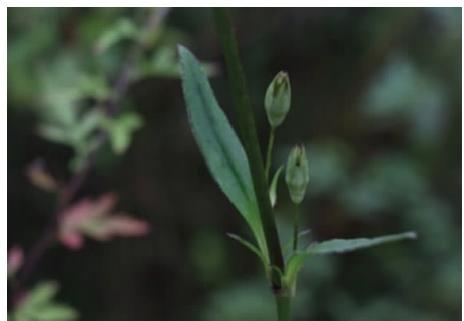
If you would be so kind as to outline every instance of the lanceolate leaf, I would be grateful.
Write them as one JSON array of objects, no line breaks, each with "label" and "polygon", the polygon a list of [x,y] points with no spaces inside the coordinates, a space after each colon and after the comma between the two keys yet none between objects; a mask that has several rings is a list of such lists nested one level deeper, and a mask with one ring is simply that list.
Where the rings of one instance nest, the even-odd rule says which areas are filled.
[{"label": "lanceolate leaf", "polygon": [[277,193],[278,181],[281,173],[283,169],[283,166],[281,166],[275,173],[270,186],[269,193],[270,198],[272,207],[274,207],[277,201]]},{"label": "lanceolate leaf", "polygon": [[256,246],[248,241],[239,236],[235,234],[229,233],[227,233],[227,236],[237,241],[247,248],[259,257],[263,262],[264,263],[266,263],[266,261],[262,254]]},{"label": "lanceolate leaf", "polygon": [[189,119],[193,134],[206,161],[207,166],[214,179],[227,197],[244,217],[253,231],[262,251],[267,252],[261,224],[248,161],[245,151],[237,135],[219,106],[210,87],[206,74],[197,60],[186,48],[179,46],[181,74],[184,97],[186,102]]},{"label": "lanceolate leaf", "polygon": [[299,271],[308,257],[312,254],[323,254],[342,253],[357,250],[382,244],[397,241],[408,239],[416,239],[416,232],[406,232],[403,233],[372,238],[341,239],[336,239],[314,243],[309,246],[305,251],[300,251],[293,254],[288,261],[285,273],[284,280],[291,287],[295,281]]},{"label": "lanceolate leaf", "polygon": [[407,239],[414,239],[417,237],[415,232],[407,232],[403,233],[372,238],[341,239],[335,239],[311,244],[307,249],[307,253],[321,254],[342,253],[379,245],[385,243],[397,241]]}]

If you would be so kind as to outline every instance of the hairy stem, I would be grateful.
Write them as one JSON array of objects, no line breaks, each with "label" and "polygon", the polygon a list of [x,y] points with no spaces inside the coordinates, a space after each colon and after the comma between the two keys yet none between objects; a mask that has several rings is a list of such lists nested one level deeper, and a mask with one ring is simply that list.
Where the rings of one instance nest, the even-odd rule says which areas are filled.
[{"label": "hairy stem", "polygon": [[290,321],[291,319],[291,297],[286,295],[277,295],[275,296],[277,312],[278,317],[278,321]]},{"label": "hairy stem", "polygon": [[299,230],[299,211],[300,213],[299,206],[297,205],[295,205],[295,210],[293,214],[293,252],[296,252],[298,248]]},{"label": "hairy stem", "polygon": [[[249,160],[253,183],[256,195],[266,241],[270,257],[271,264],[283,272],[285,268],[281,247],[268,192],[268,186],[265,174],[252,108],[246,88],[246,82],[239,55],[237,43],[231,23],[230,18],[225,8],[213,8],[216,29],[220,39],[225,57],[226,65],[230,84],[232,88],[240,136],[243,142],[245,150]],[[279,273],[272,270],[272,287],[276,293],[280,292],[282,286]]]},{"label": "hairy stem", "polygon": [[275,137],[275,128],[273,127],[271,127],[268,144],[267,152],[266,156],[266,160],[265,173],[267,181],[269,182],[270,178],[270,170],[272,162],[272,153]]}]

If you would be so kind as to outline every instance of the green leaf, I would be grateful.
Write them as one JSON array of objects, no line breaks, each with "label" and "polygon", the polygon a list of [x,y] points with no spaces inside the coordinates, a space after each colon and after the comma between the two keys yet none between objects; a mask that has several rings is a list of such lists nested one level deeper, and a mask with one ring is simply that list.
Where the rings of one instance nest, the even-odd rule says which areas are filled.
[{"label": "green leaf", "polygon": [[135,113],[131,112],[127,112],[114,119],[104,119],[102,126],[107,130],[111,144],[113,149],[116,154],[121,154],[126,151],[130,144],[133,132],[142,126],[142,119]]},{"label": "green leaf", "polygon": [[13,311],[11,319],[18,321],[68,321],[76,319],[78,315],[74,309],[66,305],[57,303],[54,302],[54,297],[58,290],[58,283],[51,281],[41,283],[36,286],[27,294],[25,298]]},{"label": "green leaf", "polygon": [[79,89],[83,97],[93,97],[99,100],[107,99],[110,94],[111,90],[108,83],[103,75],[97,74],[83,74],[79,80]]},{"label": "green leaf", "polygon": [[287,263],[284,279],[287,285],[292,286],[296,280],[299,271],[302,267],[306,259],[312,254],[321,254],[342,253],[352,251],[382,244],[397,241],[408,239],[416,239],[416,232],[406,232],[403,233],[378,237],[367,239],[369,238],[345,239],[335,239],[312,244],[304,251],[300,251],[293,254],[290,258]]},{"label": "green leaf", "polygon": [[122,18],[117,20],[115,24],[105,31],[97,41],[96,48],[97,52],[101,53],[107,50],[122,40],[127,39],[133,39],[138,35],[138,31],[136,25],[130,20],[126,18]]},{"label": "green leaf", "polygon": [[305,259],[310,255],[306,252],[295,252],[290,258],[287,263],[283,280],[286,285],[290,287],[293,287],[299,272],[305,261]]},{"label": "green leaf", "polygon": [[69,133],[62,127],[58,125],[50,124],[42,124],[44,125],[39,125],[38,130],[38,134],[45,139],[46,139],[52,142],[56,143],[69,145],[70,139]]},{"label": "green leaf", "polygon": [[83,114],[73,127],[69,129],[74,140],[74,144],[84,143],[87,139],[94,131],[98,129],[101,123],[103,118],[105,117],[103,113],[99,110],[94,108],[90,110]]},{"label": "green leaf", "polygon": [[39,306],[47,304],[54,297],[58,290],[58,283],[51,281],[41,283],[36,286],[29,292],[24,300],[21,304],[21,309],[25,311],[32,310]]},{"label": "green leaf", "polygon": [[79,108],[75,104],[81,96],[78,83],[82,73],[82,68],[79,64],[77,57],[70,54],[63,54],[53,60],[51,64],[42,66],[39,70],[39,82],[41,87],[40,94],[38,98],[38,102],[40,106],[37,110],[40,122],[55,125],[61,125],[62,127],[71,126],[77,121],[78,113]]},{"label": "green leaf", "polygon": [[335,239],[311,244],[307,249],[307,253],[316,254],[321,254],[342,253],[379,245],[385,243],[403,240],[408,239],[416,239],[416,232],[407,232],[403,233],[372,238],[340,239]]},{"label": "green leaf", "polygon": [[210,86],[205,72],[198,61],[186,48],[179,46],[179,51],[181,66],[181,74],[183,91],[192,132],[206,161],[207,166],[214,179],[226,196],[244,217],[250,226],[263,253],[267,253],[256,197],[254,192],[248,160],[243,147],[236,133],[230,124],[217,102]]},{"label": "green leaf", "polygon": [[35,311],[31,316],[33,320],[40,321],[65,321],[77,319],[78,315],[77,311],[70,307],[66,305],[60,304],[50,304],[39,309]]},{"label": "green leaf", "polygon": [[[176,52],[175,48],[170,45],[165,45],[158,48],[155,52],[152,57],[145,60],[140,60],[137,65],[138,77],[142,77],[153,76],[171,78],[180,78],[179,63],[176,56]],[[213,63],[205,62],[201,64],[203,69],[209,78],[217,74],[218,70],[217,66]]]},{"label": "green leaf", "polygon": [[278,181],[281,173],[283,169],[283,166],[281,166],[275,173],[270,186],[269,193],[271,203],[272,207],[274,207],[276,203],[277,199],[277,191]]},{"label": "green leaf", "polygon": [[260,251],[255,245],[239,236],[235,234],[229,233],[227,233],[227,236],[237,241],[247,248],[255,254],[262,260],[265,265],[266,261],[263,256],[263,255]]}]

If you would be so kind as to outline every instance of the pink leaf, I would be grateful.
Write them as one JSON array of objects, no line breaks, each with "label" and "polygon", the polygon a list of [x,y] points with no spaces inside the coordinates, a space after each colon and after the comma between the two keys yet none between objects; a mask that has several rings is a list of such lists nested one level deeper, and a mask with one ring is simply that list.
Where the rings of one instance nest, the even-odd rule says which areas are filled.
[{"label": "pink leaf", "polygon": [[21,266],[23,262],[24,256],[23,250],[18,246],[14,246],[8,251],[7,268],[7,273],[9,277],[14,275]]},{"label": "pink leaf", "polygon": [[67,233],[62,233],[59,235],[59,239],[63,245],[73,250],[77,250],[81,248],[83,246],[84,240],[81,234],[72,232],[65,232]]},{"label": "pink leaf", "polygon": [[128,237],[135,236],[143,236],[149,232],[149,224],[141,220],[135,219],[129,216],[125,215],[115,215],[107,218],[101,222],[99,222],[100,226],[99,231],[93,235],[96,238],[102,240],[107,240],[113,237],[118,236]]},{"label": "pink leaf", "polygon": [[58,184],[54,178],[50,174],[47,170],[43,161],[39,159],[29,165],[26,170],[26,174],[33,185],[37,187],[46,191],[52,192],[56,190],[58,186]]},{"label": "pink leaf", "polygon": [[84,222],[91,218],[96,217],[103,216],[107,215],[114,206],[117,200],[115,194],[106,194],[94,201],[88,199],[84,199],[80,201],[76,204],[66,209],[60,216],[62,219],[62,224],[72,227],[79,225]]},{"label": "pink leaf", "polygon": [[122,215],[114,216],[109,219],[109,223],[112,227],[115,234],[122,236],[142,236],[148,233],[150,228],[148,223],[144,221],[132,218],[130,216]]},{"label": "pink leaf", "polygon": [[116,236],[138,236],[145,235],[149,230],[149,224],[141,220],[136,219],[126,215],[111,215],[111,212],[116,202],[116,196],[113,194],[106,194],[95,200],[85,199],[78,202],[67,209],[61,214],[59,237],[60,241],[66,246],[72,249],[78,249],[82,247],[83,243],[83,235],[102,241],[108,240]]}]

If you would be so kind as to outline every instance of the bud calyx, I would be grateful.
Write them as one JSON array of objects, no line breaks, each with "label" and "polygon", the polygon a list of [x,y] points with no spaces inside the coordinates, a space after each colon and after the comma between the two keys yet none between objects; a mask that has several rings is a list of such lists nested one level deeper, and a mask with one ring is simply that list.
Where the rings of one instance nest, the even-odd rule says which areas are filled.
[{"label": "bud calyx", "polygon": [[309,166],[304,146],[295,146],[291,151],[288,160],[286,168],[286,180],[290,196],[292,201],[296,204],[301,203],[304,198],[306,190],[309,180]]},{"label": "bud calyx", "polygon": [[286,72],[281,71],[276,75],[266,91],[265,100],[265,107],[267,114],[268,119],[270,124],[274,128],[280,125],[284,120],[290,108],[291,98],[291,90],[289,78]]}]

